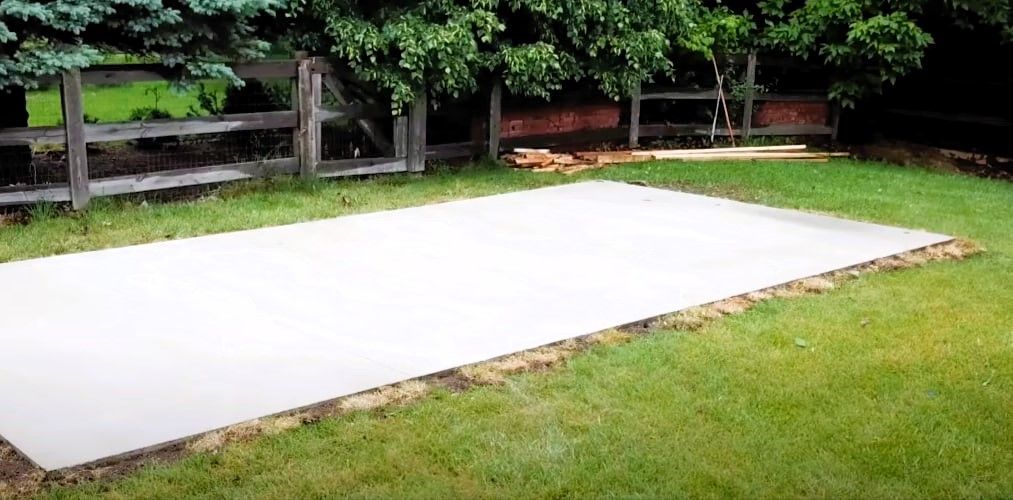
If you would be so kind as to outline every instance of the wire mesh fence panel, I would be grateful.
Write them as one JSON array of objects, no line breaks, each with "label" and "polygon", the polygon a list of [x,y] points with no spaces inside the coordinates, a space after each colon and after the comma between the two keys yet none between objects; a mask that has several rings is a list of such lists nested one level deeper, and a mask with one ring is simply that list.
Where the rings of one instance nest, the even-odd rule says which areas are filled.
[{"label": "wire mesh fence panel", "polygon": [[379,149],[356,122],[350,120],[346,121],[336,121],[323,123],[321,131],[321,160],[335,160],[359,158],[376,158],[385,156],[384,152]]},{"label": "wire mesh fence panel", "polygon": [[[95,142],[89,144],[89,162],[90,178],[97,179],[126,175],[150,174],[164,171],[292,157],[294,153],[292,128],[275,128],[271,129],[140,138],[125,141]],[[154,120],[191,118],[291,110],[291,82],[287,79],[273,80],[247,80],[243,86],[229,85],[222,81],[202,81],[185,90],[172,89],[167,82],[108,86],[105,92],[85,93],[85,116],[103,116],[95,123],[105,123],[105,118],[113,118],[114,122],[148,122]],[[110,99],[122,97],[121,106],[127,110],[125,119],[122,110],[116,114],[106,112]]]},{"label": "wire mesh fence panel", "polygon": [[[379,148],[357,122],[352,119],[341,119],[322,123],[320,136],[321,148],[321,161],[361,158],[373,158],[386,156],[384,151]],[[375,117],[370,119],[388,140],[392,137],[393,123],[393,117]],[[328,91],[323,91],[321,97],[321,104],[325,107],[340,107],[344,104]]]},{"label": "wire mesh fence panel", "polygon": [[27,186],[67,182],[67,170],[65,149],[63,145],[54,145],[32,146],[0,146],[0,188],[11,186]]}]

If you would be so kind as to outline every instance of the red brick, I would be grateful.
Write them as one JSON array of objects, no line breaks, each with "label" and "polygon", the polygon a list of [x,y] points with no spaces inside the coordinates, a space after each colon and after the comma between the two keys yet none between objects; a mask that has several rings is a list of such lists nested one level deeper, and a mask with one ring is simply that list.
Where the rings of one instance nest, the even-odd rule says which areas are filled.
[{"label": "red brick", "polygon": [[763,126],[777,124],[826,124],[829,116],[829,105],[825,102],[761,102],[754,116],[753,126]]}]

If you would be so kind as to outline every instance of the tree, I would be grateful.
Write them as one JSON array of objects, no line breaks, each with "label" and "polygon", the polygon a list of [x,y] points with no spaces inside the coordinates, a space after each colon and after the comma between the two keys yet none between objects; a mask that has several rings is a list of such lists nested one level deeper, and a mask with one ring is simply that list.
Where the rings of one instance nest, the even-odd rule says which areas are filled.
[{"label": "tree", "polygon": [[882,91],[883,87],[921,67],[926,49],[933,43],[942,43],[932,35],[932,27],[956,24],[968,29],[982,29],[994,32],[996,43],[1013,43],[1013,11],[1008,0],[771,0],[757,2],[743,1],[733,4],[732,9],[742,9],[757,25],[756,45],[766,50],[779,51],[808,60],[818,60],[833,72],[830,96],[850,108],[860,99]]},{"label": "tree", "polygon": [[604,93],[617,98],[628,95],[633,86],[658,74],[673,72],[677,53],[709,54],[716,45],[728,43],[745,34],[746,20],[722,8],[706,9],[694,0],[432,0],[377,2],[367,0],[316,0],[303,13],[324,23],[328,37],[320,42],[332,56],[348,65],[359,77],[391,93],[395,103],[407,103],[424,88],[432,95],[454,97],[474,91],[483,77],[499,76],[515,94],[547,97],[567,82],[590,78]]},{"label": "tree", "polygon": [[42,77],[58,75],[67,70],[82,68],[102,61],[105,52],[126,53],[151,58],[166,66],[167,75],[184,79],[215,78],[236,78],[221,61],[233,59],[254,59],[262,56],[268,45],[263,37],[269,32],[269,17],[284,6],[280,0],[1,0],[0,5],[0,109],[4,110],[0,119],[0,127],[27,126],[25,90],[35,87]]}]

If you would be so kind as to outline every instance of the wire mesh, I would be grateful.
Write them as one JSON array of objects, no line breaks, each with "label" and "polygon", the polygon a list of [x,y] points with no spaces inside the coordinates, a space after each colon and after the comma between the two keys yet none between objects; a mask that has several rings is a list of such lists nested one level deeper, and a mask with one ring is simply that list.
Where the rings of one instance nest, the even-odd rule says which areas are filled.
[{"label": "wire mesh", "polygon": [[[288,110],[292,109],[291,82],[287,79],[272,80],[249,80],[241,87],[229,85],[222,81],[203,81],[183,90],[172,88],[168,82],[146,82],[103,86],[85,91],[84,105],[86,118],[98,123],[129,121],[145,121],[174,118],[188,118]],[[132,140],[89,144],[89,170],[92,180],[115,176],[147,174],[173,170],[292,157],[294,153],[292,128],[275,129],[143,138]],[[110,111],[111,101],[119,101],[118,110]]]},{"label": "wire mesh", "polygon": [[63,145],[31,146],[6,146],[0,147],[0,187],[34,185],[67,182],[67,170],[65,149]]}]

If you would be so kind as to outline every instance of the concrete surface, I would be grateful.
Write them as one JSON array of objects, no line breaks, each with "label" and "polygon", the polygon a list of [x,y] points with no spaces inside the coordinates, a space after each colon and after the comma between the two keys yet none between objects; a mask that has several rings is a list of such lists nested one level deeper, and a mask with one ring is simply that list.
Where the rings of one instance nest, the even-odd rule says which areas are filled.
[{"label": "concrete surface", "polygon": [[591,182],[415,208],[4,264],[0,273],[0,435],[41,467],[51,470],[92,462],[398,381],[492,358],[949,240],[944,236],[617,183]]}]

